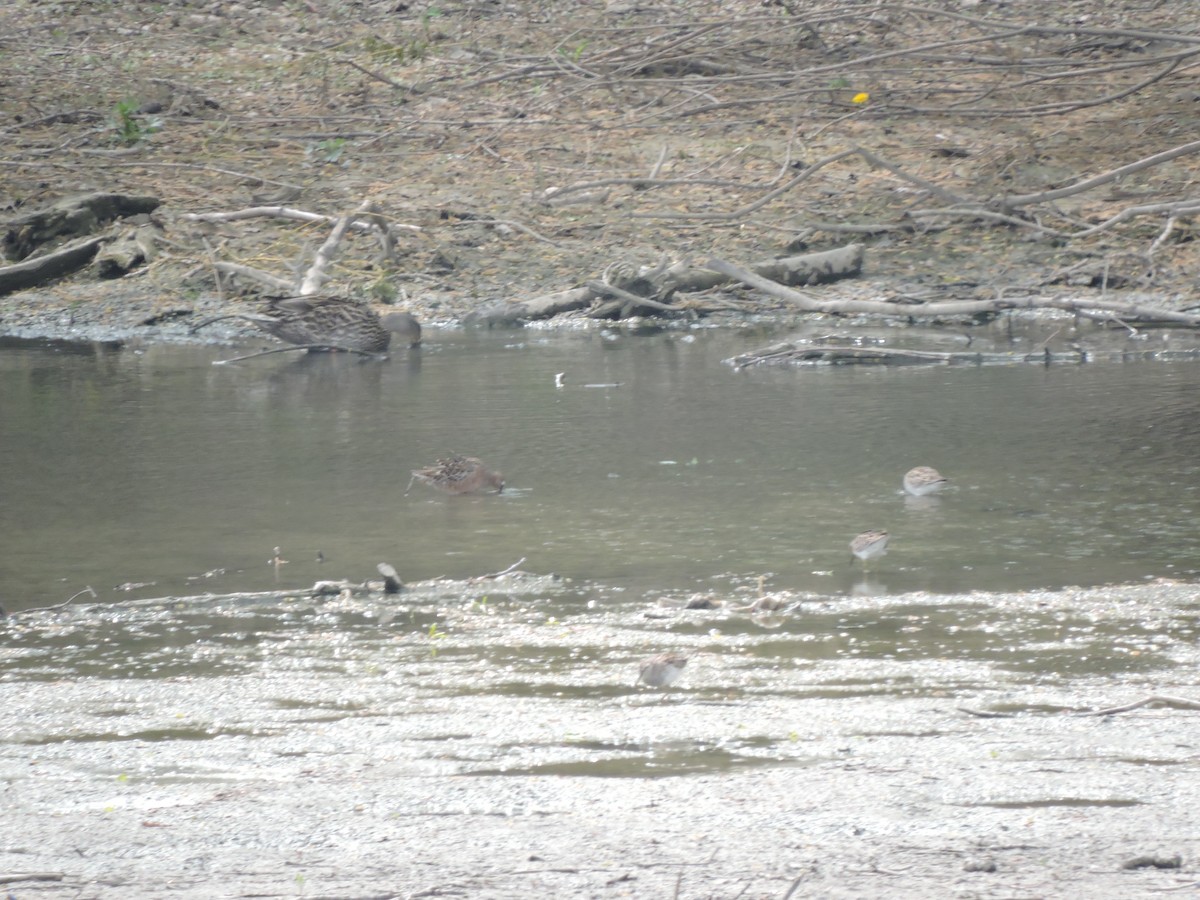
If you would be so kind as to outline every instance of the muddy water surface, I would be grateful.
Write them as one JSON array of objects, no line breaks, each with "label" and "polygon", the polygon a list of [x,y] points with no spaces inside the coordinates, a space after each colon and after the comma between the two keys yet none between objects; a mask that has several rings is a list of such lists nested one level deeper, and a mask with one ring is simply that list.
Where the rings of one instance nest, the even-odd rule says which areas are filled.
[{"label": "muddy water surface", "polygon": [[[60,599],[90,583],[106,599],[162,596],[201,587],[215,591],[308,586],[319,577],[366,579],[380,560],[392,563],[407,580],[478,575],[526,558],[525,569],[637,591],[723,588],[733,579],[766,575],[769,587],[837,594],[866,582],[872,590],[949,592],[1096,584],[1195,574],[1200,556],[1199,367],[1192,363],[993,368],[868,368],[732,370],[720,360],[767,341],[763,334],[553,335],[517,333],[434,335],[421,353],[378,363],[348,357],[275,355],[232,366],[211,366],[234,349],[158,346],[141,355],[86,346],[8,347],[0,356],[0,486],[6,549],[0,582],[5,604],[17,609]],[[509,486],[501,497],[447,500],[420,486],[405,495],[410,470],[455,451],[477,456],[504,472]],[[890,554],[863,574],[847,565],[849,538],[872,527],[892,533]],[[908,499],[899,488],[904,471],[932,464],[953,480],[952,491],[930,499]],[[290,563],[278,571],[266,564],[278,545]],[[114,596],[114,585],[147,582],[148,588]]]}]

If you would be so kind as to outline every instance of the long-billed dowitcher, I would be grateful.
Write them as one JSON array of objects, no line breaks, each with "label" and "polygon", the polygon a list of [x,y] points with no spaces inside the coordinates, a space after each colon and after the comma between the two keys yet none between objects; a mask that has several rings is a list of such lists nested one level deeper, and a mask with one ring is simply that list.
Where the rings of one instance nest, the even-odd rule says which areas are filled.
[{"label": "long-billed dowitcher", "polygon": [[420,343],[421,329],[419,322],[408,312],[389,312],[382,317],[368,305],[347,297],[313,296],[269,298],[257,311],[231,314],[207,320],[194,327],[193,332],[219,319],[241,318],[279,339],[291,344],[319,349],[341,349],[371,353],[383,353],[389,348],[393,333],[401,335],[414,347]]}]

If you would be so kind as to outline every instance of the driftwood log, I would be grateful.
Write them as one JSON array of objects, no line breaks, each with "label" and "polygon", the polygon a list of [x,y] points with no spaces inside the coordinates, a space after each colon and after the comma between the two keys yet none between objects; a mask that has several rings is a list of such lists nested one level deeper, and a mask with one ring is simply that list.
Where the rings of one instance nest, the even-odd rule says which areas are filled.
[{"label": "driftwood log", "polygon": [[[853,243],[837,249],[756,262],[746,268],[761,278],[787,286],[823,284],[861,274],[865,251],[864,244]],[[735,275],[715,270],[708,266],[694,267],[678,264],[667,269],[663,274],[663,279],[678,291],[689,292],[703,291],[739,280]]]},{"label": "driftwood log", "polygon": [[[505,301],[488,306],[468,317],[470,323],[491,325],[516,324],[522,321],[546,319],[562,313],[585,310],[591,318],[625,318],[632,315],[681,316],[729,308],[727,303],[674,299],[678,293],[697,293],[739,280],[737,276],[684,263],[660,265],[637,270],[618,264],[612,265],[601,280],[590,280],[582,287],[540,296],[524,301]],[[860,275],[863,263],[864,245],[856,243],[832,250],[764,260],[752,264],[748,269],[766,282],[786,285],[812,285]]]},{"label": "driftwood log", "polygon": [[748,270],[719,259],[712,259],[705,263],[707,267],[792,305],[799,311],[845,315],[874,315],[913,318],[965,317],[993,315],[1008,310],[1056,309],[1103,321],[1151,323],[1193,327],[1200,327],[1200,315],[1163,309],[1143,304],[1107,300],[1102,298],[1001,297],[991,300],[956,300],[911,304],[903,304],[885,300],[819,300]]},{"label": "driftwood log", "polygon": [[157,254],[157,246],[162,234],[162,228],[157,223],[149,222],[146,224],[127,229],[98,253],[95,260],[97,274],[103,278],[117,278],[125,275],[142,264],[153,261]]},{"label": "driftwood log", "polygon": [[879,347],[864,347],[846,343],[811,343],[784,341],[730,358],[724,361],[738,370],[759,365],[812,364],[817,365],[990,365],[1083,363],[1104,360],[1122,361],[1141,360],[1179,360],[1200,358],[1200,350],[1164,350],[1160,349],[1096,351],[1075,347],[1054,351],[1044,347],[1036,351],[1020,353],[963,351],[951,352]]},{"label": "driftwood log", "polygon": [[[148,214],[161,204],[157,197],[104,193],[62,198],[48,207],[14,218],[7,223],[0,243],[7,258],[20,261],[10,266],[0,267],[0,295],[46,283],[79,271],[97,259],[98,273],[103,277],[118,277],[153,257],[154,232],[159,228],[148,220]],[[109,222],[132,216],[146,216],[147,221],[128,231],[105,250],[101,250],[113,237],[94,233]],[[61,238],[80,237],[41,256],[32,256],[43,245]]]},{"label": "driftwood log", "polygon": [[101,237],[91,237],[69,243],[51,253],[9,266],[0,267],[0,296],[54,280],[84,268],[92,261],[105,240]]},{"label": "driftwood log", "polygon": [[113,220],[139,214],[148,214],[158,207],[161,201],[156,197],[106,193],[93,193],[80,196],[64,197],[47,207],[15,218],[8,222],[2,239],[3,251],[8,259],[19,261],[27,258],[41,246],[57,238],[90,235],[98,228]]}]

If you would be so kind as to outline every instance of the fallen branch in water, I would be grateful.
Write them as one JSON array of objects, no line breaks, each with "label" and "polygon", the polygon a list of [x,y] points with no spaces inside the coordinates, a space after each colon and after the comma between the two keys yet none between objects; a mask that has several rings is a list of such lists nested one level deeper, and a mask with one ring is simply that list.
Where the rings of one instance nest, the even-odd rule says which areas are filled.
[{"label": "fallen branch in water", "polygon": [[[262,591],[237,591],[180,596],[173,596],[115,601],[98,605],[91,604],[75,607],[83,611],[106,607],[123,608],[166,607],[180,607],[190,605],[233,603],[281,603],[302,600],[322,601],[337,598],[352,598],[376,601],[424,590],[444,591],[455,585],[466,586],[510,576],[529,576],[518,568],[527,560],[523,557],[503,570],[457,580],[447,580],[443,575],[418,582],[401,584],[394,568],[386,564],[381,567],[381,577],[360,582],[345,580],[324,580],[315,582],[311,587]],[[81,595],[88,593],[98,599],[96,592],[90,586],[61,603],[53,606],[24,609],[19,614],[48,612],[65,608]],[[390,578],[383,568],[392,572]]]},{"label": "fallen branch in water", "polygon": [[[1093,710],[1079,711],[1072,711],[1071,714],[1080,717],[1093,717],[1111,715],[1135,710],[1143,707],[1154,706],[1163,706],[1177,709],[1190,710],[1200,710],[1200,701],[1163,695],[1152,695],[1140,700],[1124,705]],[[981,718],[1012,718],[1016,714],[976,710],[960,706],[958,710],[966,714]]]},{"label": "fallen branch in water", "polygon": [[[51,611],[62,609],[73,603],[73,601],[84,594],[89,594],[94,598],[98,599],[98,595],[94,589],[89,585],[58,604],[44,607],[35,607],[17,611],[23,614],[26,613]],[[9,617],[18,613],[8,613]]]},{"label": "fallen branch in water", "polygon": [[1082,711],[1074,714],[1078,716],[1102,716],[1126,712],[1149,706],[1164,706],[1177,709],[1194,710],[1200,710],[1200,701],[1162,695],[1151,695],[1141,700],[1125,705],[1090,711]]},{"label": "fallen branch in water", "polygon": [[387,359],[387,354],[378,354],[353,348],[329,344],[308,344],[274,348],[223,360],[213,360],[212,365],[225,365],[276,353],[316,350],[324,351],[328,350],[352,353],[380,360]]},{"label": "fallen branch in water", "polygon": [[966,714],[974,717],[991,719],[1002,718],[1013,718],[1016,714],[1010,713],[996,712],[980,710],[976,710],[971,708],[959,706],[955,708]]},{"label": "fallen branch in water", "polygon": [[1103,359],[1200,359],[1200,350],[1148,350],[1135,352],[1123,351],[1090,351],[1075,347],[1060,351],[1052,351],[1047,347],[1027,353],[927,351],[900,348],[864,347],[851,344],[812,344],[782,342],[742,354],[723,361],[738,370],[758,365],[801,364],[826,365],[986,365],[1086,363]]},{"label": "fallen branch in water", "polygon": [[526,561],[526,557],[523,557],[505,569],[498,572],[491,573],[473,577],[468,579],[468,583],[476,583],[487,580],[493,580],[516,572],[517,568]]}]

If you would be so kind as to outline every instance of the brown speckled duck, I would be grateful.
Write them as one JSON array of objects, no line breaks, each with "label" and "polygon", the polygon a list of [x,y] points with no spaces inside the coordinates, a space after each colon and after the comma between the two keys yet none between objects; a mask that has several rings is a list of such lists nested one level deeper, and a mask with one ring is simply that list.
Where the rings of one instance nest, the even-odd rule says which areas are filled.
[{"label": "brown speckled duck", "polygon": [[433,465],[412,471],[409,488],[415,480],[451,494],[463,494],[491,490],[502,493],[504,486],[504,479],[500,473],[489,470],[478,458],[455,455],[447,458],[440,459]]}]

